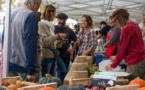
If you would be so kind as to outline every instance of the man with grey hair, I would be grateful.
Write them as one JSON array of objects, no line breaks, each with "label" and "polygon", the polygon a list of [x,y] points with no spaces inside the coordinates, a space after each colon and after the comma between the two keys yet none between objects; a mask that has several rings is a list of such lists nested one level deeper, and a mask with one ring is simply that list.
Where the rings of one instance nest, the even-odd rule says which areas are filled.
[{"label": "man with grey hair", "polygon": [[22,0],[24,1],[24,5],[28,7],[27,8],[31,10],[30,7],[34,7],[32,9],[32,11],[37,12],[40,6],[40,3],[43,1],[41,0]]},{"label": "man with grey hair", "polygon": [[38,79],[38,73],[40,70],[40,61],[38,58],[38,38],[37,34],[38,30],[38,18],[35,12],[39,9],[41,2],[41,0],[24,0],[24,6],[18,8],[13,11],[12,10],[11,19],[11,44],[10,55],[9,72],[9,76],[22,76],[23,79],[28,81],[33,82],[37,79]]}]

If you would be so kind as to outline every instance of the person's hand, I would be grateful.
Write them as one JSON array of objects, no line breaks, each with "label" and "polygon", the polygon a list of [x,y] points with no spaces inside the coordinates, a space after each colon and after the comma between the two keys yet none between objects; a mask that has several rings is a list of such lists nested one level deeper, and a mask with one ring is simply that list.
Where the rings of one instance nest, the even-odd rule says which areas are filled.
[{"label": "person's hand", "polygon": [[67,35],[63,33],[58,33],[59,37],[62,38],[66,38]]},{"label": "person's hand", "polygon": [[69,52],[71,53],[69,54],[73,54],[74,50],[69,47],[67,50]]},{"label": "person's hand", "polygon": [[114,61],[116,58],[116,56],[111,56],[110,59],[112,61]]},{"label": "person's hand", "polygon": [[27,78],[29,82],[35,82],[36,80],[36,76],[34,75],[27,75]]},{"label": "person's hand", "polygon": [[106,71],[112,71],[112,69],[111,64],[105,66]]},{"label": "person's hand", "polygon": [[77,39],[76,42],[79,47],[81,44],[81,43],[80,39]]},{"label": "person's hand", "polygon": [[84,52],[81,56],[87,56]]}]

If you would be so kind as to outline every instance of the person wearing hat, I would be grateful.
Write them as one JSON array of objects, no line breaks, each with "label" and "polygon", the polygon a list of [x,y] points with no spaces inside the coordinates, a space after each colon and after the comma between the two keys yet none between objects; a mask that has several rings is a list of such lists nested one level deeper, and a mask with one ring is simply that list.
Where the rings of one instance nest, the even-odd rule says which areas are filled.
[{"label": "person wearing hat", "polygon": [[110,18],[110,22],[113,23],[115,23],[122,27],[120,39],[120,42],[118,48],[117,55],[115,56],[113,56],[109,59],[113,60],[112,64],[107,65],[106,68],[107,71],[112,70],[112,68],[116,68],[124,58],[127,65],[127,72],[132,74],[129,76],[129,80],[131,80],[137,77],[138,77],[145,80],[145,50],[144,46],[141,32],[139,27],[137,23],[134,22],[129,19],[129,14],[127,10],[122,8],[120,9],[115,10]]},{"label": "person wearing hat", "polygon": [[56,48],[58,49],[60,53],[57,60],[57,76],[63,81],[68,71],[68,69],[70,61],[70,55],[71,49],[69,48],[72,40],[73,41],[75,42],[77,38],[75,34],[71,28],[70,28],[66,25],[66,21],[68,18],[68,17],[65,13],[62,13],[58,14],[56,18],[58,19],[58,25],[55,26],[55,34],[62,33],[66,34],[67,35],[66,38],[62,38],[58,40],[62,43],[62,46],[60,48]]}]

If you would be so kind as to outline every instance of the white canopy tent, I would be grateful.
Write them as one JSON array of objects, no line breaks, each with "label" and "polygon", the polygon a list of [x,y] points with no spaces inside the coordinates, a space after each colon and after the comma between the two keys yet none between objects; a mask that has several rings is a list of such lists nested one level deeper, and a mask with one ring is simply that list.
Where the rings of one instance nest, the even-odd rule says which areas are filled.
[{"label": "white canopy tent", "polygon": [[[131,18],[132,19],[137,22],[140,22],[142,17],[142,12],[145,12],[145,1],[143,0],[42,0],[42,3],[45,5],[49,4],[53,4],[55,6],[58,13],[62,12],[67,14],[69,17],[70,18],[74,19],[79,22],[80,22],[81,17],[83,14],[87,14],[91,16],[92,16],[93,19],[95,23],[97,23],[103,20],[107,20],[108,18],[112,13],[112,12],[118,8],[124,8],[128,10],[130,14]],[[24,0],[16,0],[17,6],[18,6],[22,5],[22,1]]]},{"label": "white canopy tent", "polygon": [[45,5],[48,4],[52,4],[56,6],[57,10],[57,12],[62,12],[66,13],[69,17],[74,19],[79,22],[80,22],[81,17],[84,13],[85,14],[91,15],[95,23],[97,23],[103,20],[109,19],[108,18],[112,13],[115,9],[120,8],[126,8],[129,12],[131,16],[132,19],[138,22],[140,22],[140,21],[142,17],[142,12],[145,12],[145,1],[143,0],[43,0],[43,2]]},{"label": "white canopy tent", "polygon": [[[111,14],[115,9],[120,8],[126,8],[129,12],[131,16],[131,18],[137,22],[140,22],[142,18],[142,12],[145,12],[145,1],[143,0],[43,0],[43,4],[52,4],[57,7],[57,12],[62,12],[66,13],[69,17],[74,19],[79,22],[80,22],[81,17],[83,14],[87,14],[91,16],[92,16],[93,19],[95,23],[97,23],[103,20],[106,20]],[[9,31],[10,29],[10,22],[11,4],[11,0],[6,0],[6,21],[5,26],[6,24],[5,33],[4,47],[3,56],[4,64],[3,77],[6,77],[7,75],[8,69],[9,55],[8,50],[9,52],[10,35],[11,32]]]}]

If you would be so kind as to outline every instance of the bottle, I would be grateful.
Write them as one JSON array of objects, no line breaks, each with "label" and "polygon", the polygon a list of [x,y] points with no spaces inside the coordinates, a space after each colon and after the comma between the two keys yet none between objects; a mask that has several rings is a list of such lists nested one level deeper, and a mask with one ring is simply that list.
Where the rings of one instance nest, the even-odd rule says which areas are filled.
[{"label": "bottle", "polygon": [[98,67],[99,64],[102,60],[102,54],[97,54],[96,59],[96,64]]}]

